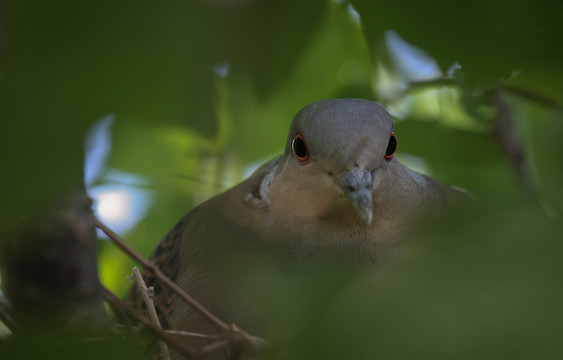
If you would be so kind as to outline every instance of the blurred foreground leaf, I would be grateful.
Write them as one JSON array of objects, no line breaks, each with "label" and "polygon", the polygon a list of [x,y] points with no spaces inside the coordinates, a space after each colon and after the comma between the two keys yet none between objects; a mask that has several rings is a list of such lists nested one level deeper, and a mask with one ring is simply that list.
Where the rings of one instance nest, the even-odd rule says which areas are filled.
[{"label": "blurred foreground leaf", "polygon": [[331,273],[303,280],[302,286],[295,288],[276,276],[264,280],[273,292],[266,307],[280,325],[277,335],[281,337],[282,349],[302,359],[340,359],[345,358],[368,359],[410,359],[414,358],[459,359],[489,358],[502,359],[525,358],[558,359],[563,355],[558,340],[563,330],[563,312],[559,305],[563,300],[563,266],[560,260],[563,255],[563,224],[546,218],[538,209],[524,204],[512,209],[489,207],[464,210],[412,238],[412,245],[408,246],[403,259],[382,269],[379,273],[346,279]]}]

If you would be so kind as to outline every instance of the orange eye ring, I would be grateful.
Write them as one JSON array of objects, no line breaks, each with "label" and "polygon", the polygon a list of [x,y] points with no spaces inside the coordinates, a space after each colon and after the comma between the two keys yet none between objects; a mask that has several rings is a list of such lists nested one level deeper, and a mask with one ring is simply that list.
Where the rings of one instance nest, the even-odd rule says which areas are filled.
[{"label": "orange eye ring", "polygon": [[384,158],[386,161],[390,161],[392,159],[397,148],[397,139],[394,133],[395,132],[391,132],[388,145],[385,153]]},{"label": "orange eye ring", "polygon": [[302,163],[306,163],[309,159],[310,157],[310,153],[305,141],[305,140],[302,134],[298,133],[299,134],[296,134],[292,142],[292,150],[297,159]]}]

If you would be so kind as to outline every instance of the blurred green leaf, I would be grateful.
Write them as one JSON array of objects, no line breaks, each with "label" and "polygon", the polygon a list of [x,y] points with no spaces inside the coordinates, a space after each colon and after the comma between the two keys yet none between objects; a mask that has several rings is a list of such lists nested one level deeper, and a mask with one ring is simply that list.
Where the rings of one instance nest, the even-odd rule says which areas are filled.
[{"label": "blurred green leaf", "polygon": [[[438,0],[417,3],[319,0],[304,2],[241,1],[223,5],[216,1],[174,1],[158,4],[128,1],[84,3],[21,1],[1,3],[0,101],[3,202],[0,229],[26,213],[41,210],[82,181],[83,141],[90,124],[109,113],[116,116],[109,167],[145,176],[154,200],[146,218],[123,237],[146,256],[180,217],[202,201],[241,180],[250,169],[282,152],[290,120],[301,107],[318,99],[332,97],[360,97],[384,102],[403,116],[396,121],[400,160],[419,162],[436,179],[471,190],[481,207],[451,217],[410,239],[408,256],[375,278],[355,278],[341,269],[307,276],[296,283],[265,265],[253,273],[256,291],[270,290],[263,298],[239,291],[249,303],[274,315],[277,340],[299,358],[558,358],[561,292],[561,217],[563,213],[562,91],[561,4],[555,1],[466,1],[454,3]],[[391,29],[435,60],[444,74],[457,61],[462,73],[416,85],[402,82],[399,69],[393,67],[383,37]],[[499,140],[493,136],[498,109],[497,95],[509,106],[517,141],[522,144],[533,192],[523,190]],[[100,243],[100,276],[105,284],[119,293],[125,292],[132,263],[107,242]],[[227,75],[214,72],[218,65],[228,65]],[[384,86],[398,98],[385,98]]]},{"label": "blurred green leaf", "polygon": [[[551,82],[554,72],[561,76],[560,64],[563,59],[563,50],[554,44],[559,43],[559,35],[563,30],[561,19],[562,6],[560,2],[550,0],[530,2],[525,0],[513,1],[459,1],[454,3],[443,0],[404,3],[395,1],[379,1],[375,4],[368,0],[353,0],[352,2],[362,17],[367,39],[372,45],[387,30],[394,29],[406,40],[425,50],[436,59],[443,71],[447,70],[455,61],[460,63],[468,83],[475,89],[486,89],[496,84],[498,78],[507,78],[515,70],[532,71],[536,80]],[[380,52],[375,51],[375,57],[383,56]],[[557,91],[561,100],[560,87]]]},{"label": "blurred green leaf", "polygon": [[279,326],[277,334],[283,350],[286,346],[299,359],[383,358],[388,359],[434,358],[438,359],[511,358],[531,358],[556,359],[562,355],[558,340],[562,330],[563,313],[558,305],[563,299],[560,285],[563,269],[559,260],[563,253],[563,245],[560,240],[563,224],[548,219],[537,209],[523,205],[512,210],[479,205],[475,208],[447,217],[451,222],[435,224],[410,239],[412,243],[404,249],[404,258],[378,272],[346,278],[329,272],[322,276],[303,278],[300,287],[291,287],[286,280],[272,276],[258,286],[268,283],[269,289],[275,293],[267,304],[266,316],[273,316]]}]

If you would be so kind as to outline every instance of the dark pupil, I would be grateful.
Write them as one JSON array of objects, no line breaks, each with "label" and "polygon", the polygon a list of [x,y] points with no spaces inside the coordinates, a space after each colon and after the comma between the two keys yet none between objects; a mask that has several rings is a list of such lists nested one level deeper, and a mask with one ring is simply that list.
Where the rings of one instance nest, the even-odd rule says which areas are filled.
[{"label": "dark pupil", "polygon": [[389,140],[388,146],[385,154],[388,156],[391,156],[395,152],[397,144],[397,140],[396,140],[395,136],[391,136]]},{"label": "dark pupil", "polygon": [[300,137],[294,139],[293,144],[293,150],[297,157],[304,158],[307,154],[307,148],[304,142]]}]

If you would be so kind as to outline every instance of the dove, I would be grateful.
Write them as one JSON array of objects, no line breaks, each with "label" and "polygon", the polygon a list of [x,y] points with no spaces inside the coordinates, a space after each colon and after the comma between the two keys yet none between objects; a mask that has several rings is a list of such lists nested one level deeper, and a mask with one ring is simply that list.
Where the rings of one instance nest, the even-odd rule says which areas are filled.
[{"label": "dove", "polygon": [[[392,118],[383,106],[371,101],[360,99],[326,99],[309,104],[297,113],[290,126],[283,154],[260,167],[247,179],[230,189],[204,202],[185,215],[162,240],[150,258],[161,270],[193,297],[228,322],[247,324],[253,330],[261,327],[252,325],[264,321],[262,315],[253,315],[244,305],[244,274],[261,271],[253,255],[264,252],[270,254],[267,261],[289,269],[297,267],[313,267],[317,264],[351,267],[376,266],[390,256],[408,231],[430,214],[438,212],[461,195],[463,191],[406,168],[395,156],[398,143]],[[146,283],[154,286],[156,306],[165,328],[204,333],[213,333],[213,326],[151,278]]]}]

